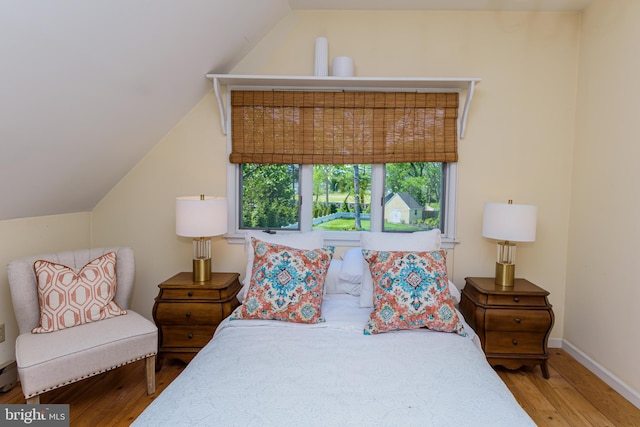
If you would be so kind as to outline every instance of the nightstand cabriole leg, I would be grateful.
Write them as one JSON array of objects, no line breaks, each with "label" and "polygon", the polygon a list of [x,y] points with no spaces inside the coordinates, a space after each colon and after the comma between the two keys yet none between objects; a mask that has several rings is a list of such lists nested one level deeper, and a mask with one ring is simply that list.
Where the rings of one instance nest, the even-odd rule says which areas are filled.
[{"label": "nightstand cabriole leg", "polygon": [[545,379],[549,379],[550,377],[549,371],[548,369],[547,360],[546,361],[545,359],[541,365],[541,369],[543,376]]}]

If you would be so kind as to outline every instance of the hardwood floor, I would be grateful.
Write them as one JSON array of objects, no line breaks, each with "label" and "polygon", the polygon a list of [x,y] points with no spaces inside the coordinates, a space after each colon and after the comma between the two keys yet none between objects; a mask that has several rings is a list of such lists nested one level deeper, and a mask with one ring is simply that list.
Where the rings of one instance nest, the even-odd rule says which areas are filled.
[{"label": "hardwood floor", "polygon": [[[156,394],[149,396],[146,392],[145,361],[141,360],[61,388],[43,394],[40,399],[42,404],[53,403],[51,404],[63,403],[70,404],[70,426],[83,426],[100,427],[105,426],[129,426],[133,421],[153,400],[162,391],[181,373],[185,366],[182,362],[165,360],[162,369],[156,373]],[[25,404],[25,399],[19,385],[5,393],[0,393],[0,404]]]},{"label": "hardwood floor", "polygon": [[498,368],[498,373],[521,405],[539,426],[640,426],[640,410],[634,406],[563,350],[551,348],[550,352],[549,367],[550,378],[546,381],[542,376],[539,367],[529,367],[516,371],[510,371]]},{"label": "hardwood floor", "polygon": [[[539,426],[619,426],[640,426],[640,410],[623,398],[564,351],[559,349],[550,349],[551,355],[549,362],[550,379],[543,378],[539,367],[529,367],[514,371],[498,368],[497,372],[522,406]],[[163,367],[156,375],[157,389],[155,396],[147,396],[143,360],[47,393],[41,397],[41,403],[70,403],[71,426],[128,426],[150,403],[185,367],[181,362],[165,360]],[[26,403],[18,385],[8,392],[0,394],[0,404],[13,403]]]}]

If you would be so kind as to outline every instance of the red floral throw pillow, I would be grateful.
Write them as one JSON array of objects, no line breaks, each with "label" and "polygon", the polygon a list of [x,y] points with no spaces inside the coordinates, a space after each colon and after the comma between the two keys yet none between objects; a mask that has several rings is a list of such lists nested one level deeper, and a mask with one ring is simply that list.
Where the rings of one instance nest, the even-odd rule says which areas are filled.
[{"label": "red floral throw pillow", "polygon": [[320,308],[322,303],[324,282],[333,254],[333,247],[310,250],[300,249],[269,243],[252,238],[252,244],[254,248],[254,261],[247,294],[242,305],[233,312],[230,319],[263,319],[302,323],[316,323],[323,322]]},{"label": "red floral throw pillow", "polygon": [[374,285],[374,309],[364,331],[366,335],[396,330],[424,328],[436,331],[451,332],[467,336],[455,310],[448,286],[445,251],[421,252],[398,252],[363,250],[364,259],[368,262]]}]

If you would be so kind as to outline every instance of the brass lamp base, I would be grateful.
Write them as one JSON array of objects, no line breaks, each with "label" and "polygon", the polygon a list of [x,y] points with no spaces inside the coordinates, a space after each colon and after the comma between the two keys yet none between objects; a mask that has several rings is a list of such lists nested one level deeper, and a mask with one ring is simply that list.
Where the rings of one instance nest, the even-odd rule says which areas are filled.
[{"label": "brass lamp base", "polygon": [[193,281],[198,282],[203,282],[211,280],[211,257],[206,259],[193,259]]},{"label": "brass lamp base", "polygon": [[514,282],[515,264],[511,264],[503,263],[496,262],[495,284],[500,286],[507,287],[514,287]]}]

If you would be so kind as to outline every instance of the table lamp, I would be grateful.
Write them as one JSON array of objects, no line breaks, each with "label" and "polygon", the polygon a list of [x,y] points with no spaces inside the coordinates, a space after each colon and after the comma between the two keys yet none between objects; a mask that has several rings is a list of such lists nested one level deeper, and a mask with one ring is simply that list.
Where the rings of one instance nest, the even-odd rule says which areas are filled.
[{"label": "table lamp", "polygon": [[484,209],[482,235],[487,238],[498,239],[496,268],[495,283],[504,287],[510,287],[514,285],[516,247],[514,242],[535,242],[536,229],[537,207],[532,205],[513,204],[510,199],[508,203],[486,203]]},{"label": "table lamp", "polygon": [[227,199],[220,197],[207,197],[201,195],[195,196],[177,197],[176,202],[176,235],[193,238],[193,281],[202,282],[211,280],[211,237],[227,233]]}]

